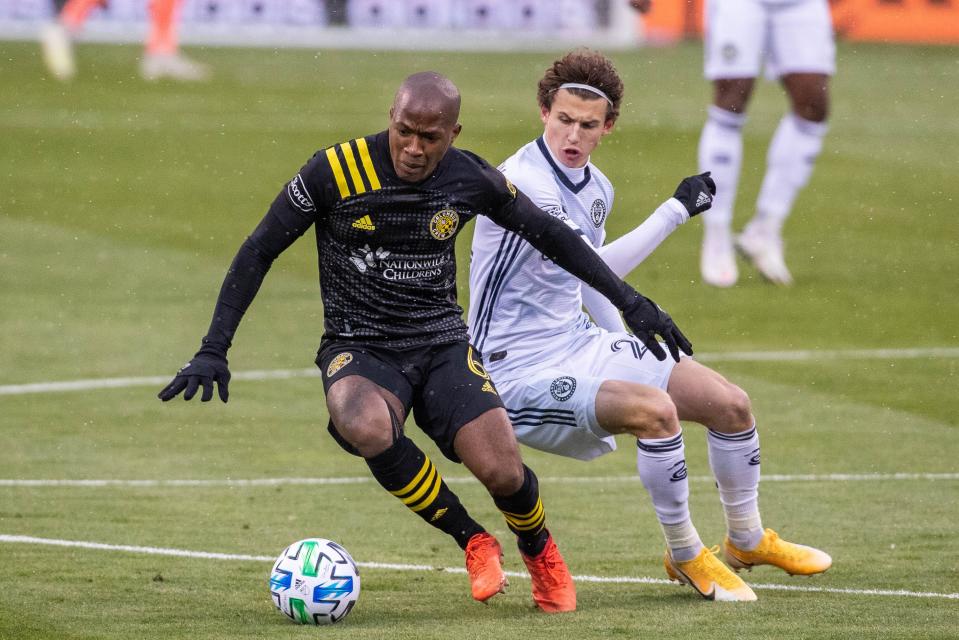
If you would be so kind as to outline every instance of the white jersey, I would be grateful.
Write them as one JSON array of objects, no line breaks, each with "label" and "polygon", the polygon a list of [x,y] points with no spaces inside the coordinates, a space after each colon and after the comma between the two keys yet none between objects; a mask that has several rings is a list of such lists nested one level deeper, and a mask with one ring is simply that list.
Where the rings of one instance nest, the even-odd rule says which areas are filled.
[{"label": "white jersey", "polygon": [[[571,337],[592,327],[590,319],[582,310],[581,281],[550,261],[517,235],[481,216],[476,219],[471,256],[469,325],[472,344],[483,354],[485,363],[491,373],[501,365],[514,372],[557,356],[572,343]],[[563,220],[594,248],[602,247],[605,235],[604,224],[613,203],[613,189],[609,180],[591,162],[581,169],[568,169],[555,159],[543,139],[539,138],[521,148],[501,165],[500,170],[523,192],[548,213]]]}]

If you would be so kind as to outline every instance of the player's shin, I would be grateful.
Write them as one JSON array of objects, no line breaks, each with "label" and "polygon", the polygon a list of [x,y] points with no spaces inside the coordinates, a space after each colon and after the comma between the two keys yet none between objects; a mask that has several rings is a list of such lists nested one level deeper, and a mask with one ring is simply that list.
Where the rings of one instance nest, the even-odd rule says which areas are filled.
[{"label": "player's shin", "polygon": [[746,227],[744,234],[771,236],[778,239],[784,221],[788,217],[798,193],[809,181],[815,162],[821,151],[828,127],[826,123],[808,121],[790,112],[782,119],[773,137],[767,156],[767,168],[757,201],[756,217]]},{"label": "player's shin", "polygon": [[402,503],[428,523],[453,537],[462,549],[466,549],[469,538],[485,531],[468,513],[457,497],[448,487],[432,461],[407,436],[401,435],[386,451],[365,460],[373,475],[384,488],[399,499]]},{"label": "player's shin", "polygon": [[678,562],[690,561],[698,555],[703,546],[698,534],[691,521],[688,503],[689,493],[684,443],[681,431],[676,435],[660,439],[637,439],[637,469],[644,486],[650,495],[656,513],[662,527],[670,555]]},{"label": "player's shin", "polygon": [[538,481],[533,471],[524,465],[524,481],[520,489],[511,495],[503,497],[494,496],[494,502],[499,510],[503,513],[509,528],[517,537],[520,550],[526,555],[531,557],[539,555],[545,547],[549,534],[545,527],[545,512],[539,494]]},{"label": "player's shin", "polygon": [[729,539],[738,547],[747,550],[752,549],[762,540],[763,530],[758,505],[758,489],[760,477],[760,448],[756,425],[747,430],[737,433],[722,433],[709,429],[707,433],[709,462],[718,486],[726,520]]}]

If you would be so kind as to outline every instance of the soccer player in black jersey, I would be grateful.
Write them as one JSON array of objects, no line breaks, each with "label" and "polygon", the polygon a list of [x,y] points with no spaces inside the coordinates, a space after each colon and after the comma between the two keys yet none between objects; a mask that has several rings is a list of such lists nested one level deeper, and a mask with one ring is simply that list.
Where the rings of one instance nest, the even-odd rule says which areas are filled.
[{"label": "soccer player in black jersey", "polygon": [[476,215],[484,215],[526,239],[536,249],[604,295],[621,310],[627,324],[659,359],[667,357],[655,336],[660,334],[675,360],[680,348],[691,354],[691,346],[664,311],[616,277],[590,247],[564,223],[544,213],[482,158],[451,146],[459,131],[460,94],[450,79],[424,71],[406,78],[394,98],[388,130],[332,146],[316,153],[275,199],[264,218],[242,245],[222,285],[209,329],[197,354],[158,395],[164,402],[183,392],[188,401],[203,387],[202,401],[211,400],[215,381],[222,401],[227,402],[229,377],[226,355],[238,325],[275,258],[315,224],[325,327],[316,362],[322,372],[332,435],[347,451],[363,457],[376,480],[428,523],[453,537],[464,551],[474,599],[484,601],[503,591],[507,582],[501,566],[502,547],[467,512],[428,457],[402,431],[408,412],[450,460],[463,463],[486,487],[514,533],[532,580],[533,599],[546,612],[573,611],[577,601],[572,578],[547,528],[535,474],[523,464],[507,414],[479,354],[471,347],[456,295],[455,235]]}]

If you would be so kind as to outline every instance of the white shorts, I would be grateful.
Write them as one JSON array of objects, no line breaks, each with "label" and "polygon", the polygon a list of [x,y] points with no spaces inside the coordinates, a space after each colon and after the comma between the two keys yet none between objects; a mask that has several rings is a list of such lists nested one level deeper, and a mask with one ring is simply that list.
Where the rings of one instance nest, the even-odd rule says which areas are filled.
[{"label": "white shorts", "polygon": [[499,366],[486,366],[509,413],[518,441],[535,449],[583,460],[589,460],[615,450],[616,444],[613,436],[601,428],[596,417],[596,397],[602,383],[607,380],[619,380],[640,383],[665,390],[675,361],[669,356],[663,361],[658,361],[638,339],[626,333],[612,333],[596,328],[574,342],[561,356],[552,352],[550,361],[533,369],[509,371],[507,359]]},{"label": "white shorts", "polygon": [[826,0],[796,0],[792,2],[764,2],[760,0],[707,0],[705,18],[705,77],[710,80],[759,77],[764,62],[767,77],[776,78],[792,73],[820,73],[833,76],[835,70],[835,46],[830,12]]}]

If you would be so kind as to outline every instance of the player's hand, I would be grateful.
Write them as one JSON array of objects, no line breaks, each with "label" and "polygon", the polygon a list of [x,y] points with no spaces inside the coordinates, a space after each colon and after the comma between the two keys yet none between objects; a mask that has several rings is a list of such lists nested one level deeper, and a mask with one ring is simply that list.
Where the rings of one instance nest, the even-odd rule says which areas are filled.
[{"label": "player's hand", "polygon": [[651,9],[653,0],[630,0],[630,6],[641,13],[645,14]]},{"label": "player's hand", "polygon": [[678,186],[673,197],[677,199],[686,209],[691,218],[711,207],[716,191],[715,181],[710,176],[710,171],[705,173],[685,178]]},{"label": "player's hand", "polygon": [[688,355],[692,355],[693,351],[691,343],[676,326],[671,317],[654,302],[636,292],[635,297],[623,310],[624,321],[634,334],[659,361],[665,360],[666,355],[656,338],[657,334],[662,337],[673,359],[678,362],[680,358],[680,349]]},{"label": "player's hand", "polygon": [[202,384],[203,390],[201,401],[206,402],[212,399],[214,382],[216,382],[219,396],[223,403],[227,403],[229,396],[228,386],[231,376],[226,358],[222,355],[201,352],[179,370],[173,380],[158,394],[158,398],[165,402],[184,392],[184,400],[191,400]]}]

